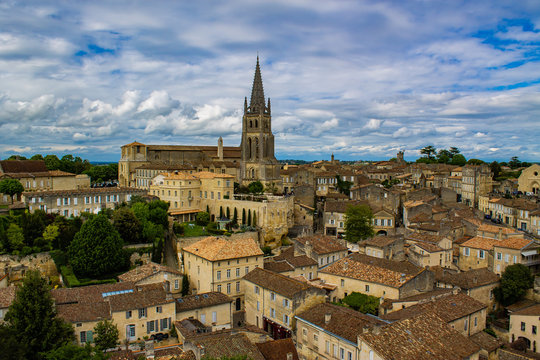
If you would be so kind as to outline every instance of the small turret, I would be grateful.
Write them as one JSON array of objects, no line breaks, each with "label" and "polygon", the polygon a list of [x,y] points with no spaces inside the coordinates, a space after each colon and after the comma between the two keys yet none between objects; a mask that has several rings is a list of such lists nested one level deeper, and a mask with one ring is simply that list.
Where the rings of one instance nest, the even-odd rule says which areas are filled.
[{"label": "small turret", "polygon": [[219,137],[218,142],[217,154],[219,159],[219,160],[223,160],[223,141],[222,137]]}]

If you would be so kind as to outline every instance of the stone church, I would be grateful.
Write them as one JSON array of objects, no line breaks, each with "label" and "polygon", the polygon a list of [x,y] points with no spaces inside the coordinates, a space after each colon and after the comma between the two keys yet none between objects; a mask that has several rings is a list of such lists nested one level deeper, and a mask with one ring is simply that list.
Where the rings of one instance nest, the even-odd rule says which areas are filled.
[{"label": "stone church", "polygon": [[246,185],[254,181],[260,181],[266,186],[272,185],[281,188],[280,166],[274,155],[274,137],[271,130],[271,114],[270,99],[266,102],[265,98],[258,56],[257,60],[249,105],[246,97],[244,103],[244,113],[242,121],[242,135],[240,147],[224,147],[222,137],[218,139],[217,146],[158,145],[148,145],[137,142],[130,143],[121,147],[121,158],[119,162],[119,185],[125,187],[148,188],[150,179],[161,172],[177,170],[190,171],[206,171],[231,174],[235,177],[237,182]]}]

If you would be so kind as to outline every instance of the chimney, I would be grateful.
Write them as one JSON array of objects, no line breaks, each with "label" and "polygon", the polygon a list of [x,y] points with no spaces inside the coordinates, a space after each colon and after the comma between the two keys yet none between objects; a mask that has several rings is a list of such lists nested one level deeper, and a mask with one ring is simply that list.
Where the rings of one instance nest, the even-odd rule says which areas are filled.
[{"label": "chimney", "polygon": [[475,277],[473,277],[473,284],[477,284],[478,283],[478,279],[475,275]]},{"label": "chimney", "polygon": [[223,160],[223,141],[222,137],[219,137],[218,142],[218,148],[217,153],[219,160]]},{"label": "chimney", "polygon": [[364,327],[362,329],[362,333],[365,334],[369,333],[370,331],[370,327],[368,325],[364,325]]},{"label": "chimney", "polygon": [[326,313],[324,318],[325,324],[328,324],[329,323],[331,319],[331,315],[330,313]]},{"label": "chimney", "polygon": [[379,335],[381,331],[381,325],[379,324],[374,324],[373,326],[372,333],[375,335]]},{"label": "chimney", "polygon": [[288,352],[286,356],[287,356],[287,360],[293,360],[293,354],[294,353]]}]

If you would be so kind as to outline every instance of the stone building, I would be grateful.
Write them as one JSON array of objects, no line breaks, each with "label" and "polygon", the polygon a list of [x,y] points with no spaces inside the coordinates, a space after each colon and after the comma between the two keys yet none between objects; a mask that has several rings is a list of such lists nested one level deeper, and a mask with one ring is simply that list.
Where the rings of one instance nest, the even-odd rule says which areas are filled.
[{"label": "stone building", "polygon": [[119,162],[119,184],[123,187],[148,187],[149,174],[156,175],[157,171],[163,168],[167,170],[184,170],[205,171],[233,175],[237,181],[245,184],[259,180],[266,186],[273,185],[281,189],[280,167],[274,155],[274,137],[271,130],[271,116],[270,99],[267,104],[265,100],[259,61],[257,57],[257,62],[249,107],[246,98],[244,104],[244,114],[242,122],[242,136],[241,145],[237,147],[224,147],[222,138],[218,139],[217,146],[158,145],[148,145],[138,142],[133,142],[121,147],[121,158]]},{"label": "stone building", "polygon": [[540,165],[534,163],[533,165],[523,170],[521,174],[518,179],[518,190],[527,193],[532,193],[538,195],[540,194]]}]

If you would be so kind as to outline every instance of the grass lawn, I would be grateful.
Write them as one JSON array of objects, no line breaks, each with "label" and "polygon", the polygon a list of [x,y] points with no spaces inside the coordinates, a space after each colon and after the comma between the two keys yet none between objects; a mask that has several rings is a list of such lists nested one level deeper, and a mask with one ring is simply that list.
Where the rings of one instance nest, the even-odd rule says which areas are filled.
[{"label": "grass lawn", "polygon": [[185,222],[187,223],[181,223],[184,228],[184,234],[180,236],[184,237],[188,237],[203,236],[211,235],[210,233],[206,231],[206,226],[204,231],[203,227],[190,222]]}]

